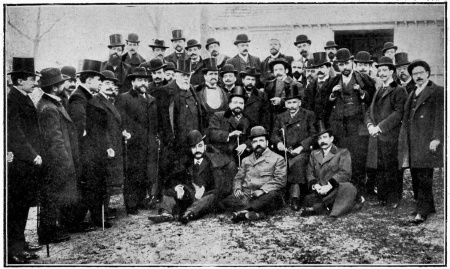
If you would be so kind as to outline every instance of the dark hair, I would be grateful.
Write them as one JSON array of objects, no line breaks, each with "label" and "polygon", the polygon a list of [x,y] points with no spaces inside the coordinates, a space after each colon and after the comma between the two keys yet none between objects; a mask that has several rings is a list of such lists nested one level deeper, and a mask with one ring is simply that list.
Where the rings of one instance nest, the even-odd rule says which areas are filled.
[{"label": "dark hair", "polygon": [[236,96],[230,96],[228,99],[228,104],[230,104],[233,98],[238,97],[238,98],[242,98],[244,102],[244,105],[246,103],[246,99],[244,97],[235,95]]},{"label": "dark hair", "polygon": [[79,79],[81,83],[86,83],[86,80],[89,78],[94,78],[95,76],[99,76],[93,73],[80,73],[80,75]]},{"label": "dark hair", "polygon": [[17,73],[9,75],[11,76],[11,80],[13,85],[16,86],[18,85],[18,81],[19,79],[23,80],[27,80],[29,76],[30,77],[34,77],[34,75],[23,73]]},{"label": "dark hair", "polygon": [[45,93],[50,94],[54,87],[58,87],[64,83],[66,81],[63,81],[59,82],[55,84],[43,87],[41,87],[42,91]]}]

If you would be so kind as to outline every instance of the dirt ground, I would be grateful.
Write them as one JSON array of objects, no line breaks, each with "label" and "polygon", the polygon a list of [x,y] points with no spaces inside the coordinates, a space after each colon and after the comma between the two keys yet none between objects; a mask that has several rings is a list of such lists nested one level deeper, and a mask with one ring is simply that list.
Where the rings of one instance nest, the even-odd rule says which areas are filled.
[{"label": "dirt ground", "polygon": [[[333,222],[326,216],[300,217],[299,213],[286,208],[277,212],[258,222],[246,222],[232,224],[227,214],[209,215],[185,225],[176,222],[155,224],[147,219],[148,215],[156,213],[151,211],[141,211],[135,216],[126,216],[122,196],[113,196],[113,206],[118,207],[118,218],[113,221],[114,227],[103,231],[99,229],[93,232],[72,234],[70,241],[50,245],[50,257],[47,257],[45,248],[37,253],[42,257],[34,262],[40,264],[85,264],[130,265],[134,264],[163,265],[199,265],[276,264],[280,265],[299,264],[390,264],[394,265],[407,264],[445,264],[446,228],[444,195],[445,189],[444,177],[436,169],[434,188],[437,213],[429,216],[426,222],[417,226],[409,223],[409,214],[414,208],[414,204],[409,173],[405,173],[404,197],[401,206],[396,210],[376,205],[376,198],[369,196],[363,209],[344,216]],[[36,226],[36,208],[30,211],[26,232],[27,240],[37,243]]]}]

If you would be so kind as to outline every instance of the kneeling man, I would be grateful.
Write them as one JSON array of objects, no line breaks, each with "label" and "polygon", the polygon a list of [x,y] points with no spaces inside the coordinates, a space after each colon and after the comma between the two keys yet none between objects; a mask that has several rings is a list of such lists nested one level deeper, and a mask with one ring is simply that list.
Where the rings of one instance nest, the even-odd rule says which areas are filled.
[{"label": "kneeling man", "polygon": [[251,155],[243,159],[242,163],[234,179],[233,194],[229,196],[219,203],[221,208],[230,211],[236,211],[232,214],[231,221],[236,222],[243,220],[257,220],[263,217],[265,213],[283,207],[283,192],[287,181],[286,164],[285,160],[279,155],[271,151],[268,147],[268,133],[261,125],[251,128],[250,135],[253,151]]}]

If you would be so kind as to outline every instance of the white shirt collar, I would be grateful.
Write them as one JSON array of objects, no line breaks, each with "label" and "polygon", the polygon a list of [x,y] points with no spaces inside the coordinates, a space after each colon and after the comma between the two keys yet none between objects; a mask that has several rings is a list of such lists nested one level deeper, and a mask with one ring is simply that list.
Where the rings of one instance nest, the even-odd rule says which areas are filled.
[{"label": "white shirt collar", "polygon": [[298,112],[299,110],[299,109],[294,113],[290,113],[291,118],[294,118]]},{"label": "white shirt collar", "polygon": [[411,75],[408,80],[404,82],[401,80],[400,81],[402,85],[403,86],[407,85],[412,79]]},{"label": "white shirt collar", "polygon": [[274,59],[278,58],[280,54],[280,52],[278,52],[274,57],[271,53],[270,56],[273,60]]},{"label": "white shirt collar", "polygon": [[109,99],[109,97],[102,92],[101,91],[99,92],[103,97],[104,95],[105,99]]},{"label": "white shirt collar", "polygon": [[240,53],[239,52],[239,57],[241,57],[241,59],[242,59],[246,62],[248,62],[248,55],[250,54],[248,54],[245,56],[244,56]]},{"label": "white shirt collar", "polygon": [[427,85],[428,84],[428,80],[427,80],[421,85],[423,86],[418,86],[420,85],[416,84],[417,89],[415,90],[415,94],[418,95],[422,92]]},{"label": "white shirt collar", "polygon": [[194,159],[194,165],[198,163],[200,166],[203,160],[203,158],[199,159]]},{"label": "white shirt collar", "polygon": [[59,102],[61,101],[61,98],[55,95],[51,94],[44,93],[46,94],[46,95],[54,99]]},{"label": "white shirt collar", "polygon": [[318,79],[318,82],[325,82],[329,77],[329,75],[326,75],[328,76],[324,76],[326,77],[322,79]]},{"label": "white shirt collar", "polygon": [[389,87],[390,83],[394,82],[393,81],[393,79],[391,76],[387,82],[383,82],[383,87]]}]

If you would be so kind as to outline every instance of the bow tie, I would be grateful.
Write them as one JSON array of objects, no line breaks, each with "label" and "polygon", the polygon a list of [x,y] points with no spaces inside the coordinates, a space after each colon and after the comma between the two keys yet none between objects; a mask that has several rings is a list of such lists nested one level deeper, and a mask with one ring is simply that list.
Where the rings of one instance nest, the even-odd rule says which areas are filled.
[{"label": "bow tie", "polygon": [[202,160],[201,159],[199,160],[194,160],[194,164],[196,165],[200,165]]}]

